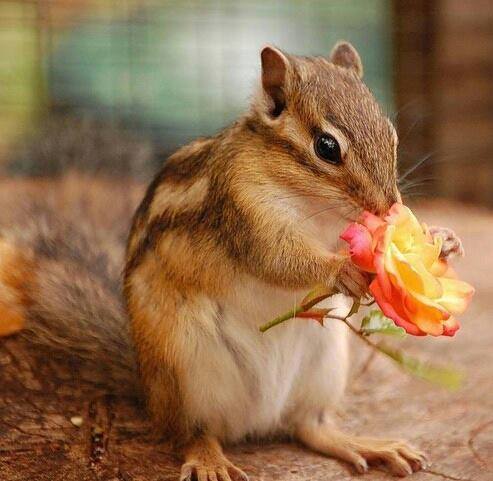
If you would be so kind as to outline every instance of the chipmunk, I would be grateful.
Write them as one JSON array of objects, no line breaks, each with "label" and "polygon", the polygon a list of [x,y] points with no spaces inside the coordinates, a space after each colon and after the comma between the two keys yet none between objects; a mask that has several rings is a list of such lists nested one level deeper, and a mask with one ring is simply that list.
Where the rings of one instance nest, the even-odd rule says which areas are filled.
[{"label": "chipmunk", "polygon": [[[125,316],[117,286],[107,295],[117,300],[104,302],[105,278],[115,279],[114,268],[97,283],[86,276],[72,293],[67,287],[97,259],[93,254],[83,262],[73,254],[65,255],[73,269],[52,269],[46,282],[50,258],[39,245],[49,246],[52,252],[59,240],[52,239],[29,249],[29,243],[9,233],[4,225],[0,247],[0,314],[18,326],[26,325],[32,337],[41,331],[42,342],[71,350],[118,370],[117,385],[130,370],[139,381],[154,425],[173,441],[184,457],[180,480],[219,481],[248,478],[246,474],[226,458],[221,445],[251,438],[286,436],[297,439],[312,450],[347,461],[363,474],[372,462],[384,462],[393,474],[404,476],[425,467],[426,456],[403,441],[358,437],[339,431],[331,417],[344,392],[349,364],[345,325],[326,326],[294,319],[262,335],[259,325],[290,308],[316,284],[323,284],[351,297],[360,298],[367,293],[368,277],[337,251],[338,236],[344,224],[366,209],[380,216],[401,199],[397,184],[397,134],[362,80],[363,69],[359,55],[351,44],[339,41],[328,58],[293,56],[267,45],[261,52],[261,83],[248,112],[216,136],[193,141],[169,157],[149,187],[134,216],[126,249],[123,288]],[[443,257],[460,250],[460,241],[448,230],[435,229],[434,233],[445,237]],[[68,313],[63,301],[79,296]],[[116,324],[117,341],[107,342]],[[46,331],[57,329],[55,341]],[[91,328],[90,341],[84,330]],[[85,321],[80,328],[77,316]],[[104,261],[97,268],[104,271]]]}]

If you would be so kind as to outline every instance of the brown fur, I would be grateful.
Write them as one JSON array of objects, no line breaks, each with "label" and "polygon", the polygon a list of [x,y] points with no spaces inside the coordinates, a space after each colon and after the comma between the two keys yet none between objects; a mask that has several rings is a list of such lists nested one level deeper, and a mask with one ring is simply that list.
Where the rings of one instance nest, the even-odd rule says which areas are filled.
[{"label": "brown fur", "polygon": [[2,288],[2,295],[0,299],[0,336],[6,336],[14,333],[24,328],[26,320],[26,311],[29,307],[29,303],[24,289],[28,275],[33,269],[33,260],[31,255],[27,252],[22,252],[12,245],[4,240],[0,240],[0,257],[3,261],[0,265],[0,285]]},{"label": "brown fur", "polygon": [[20,335],[32,342],[64,357],[82,361],[108,385],[112,392],[135,396],[139,387],[135,374],[135,361],[128,333],[128,327],[121,296],[121,272],[126,233],[130,220],[130,216],[141,190],[128,183],[115,183],[78,176],[66,177],[58,181],[7,180],[0,182],[0,283],[0,333],[5,336],[23,328]]},{"label": "brown fur", "polygon": [[[70,192],[60,184],[62,195],[38,191],[43,200],[29,204],[21,215],[18,205],[10,211],[14,219],[0,219],[5,254],[0,260],[0,308],[4,301],[21,316],[12,324],[25,322],[29,332],[38,342],[94,363],[95,369],[107,369],[117,389],[135,374],[135,362],[128,334],[130,330],[149,409],[157,427],[178,444],[183,444],[190,459],[199,458],[196,473],[211,461],[224,459],[217,441],[186,411],[182,383],[187,375],[187,361],[183,353],[192,351],[198,335],[220,321],[221,299],[229,293],[240,275],[246,275],[272,286],[304,290],[319,282],[359,297],[366,287],[364,276],[344,257],[326,252],[302,235],[300,225],[305,219],[294,218],[286,199],[312,199],[328,208],[345,207],[348,220],[363,208],[381,214],[400,198],[396,185],[396,133],[361,80],[359,58],[353,49],[335,50],[332,62],[322,57],[305,58],[286,55],[272,48],[263,52],[263,81],[249,111],[235,123],[214,137],[195,141],[170,156],[148,189],[136,212],[127,242],[123,292],[130,323],[129,330],[121,302],[119,268],[122,264],[122,240],[131,200],[119,209],[114,187],[104,186],[106,197],[91,184],[74,183]],[[332,165],[318,158],[314,150],[314,137],[327,131],[338,138],[343,154],[342,165]],[[236,470],[229,462],[216,469]],[[13,265],[14,276],[10,278],[4,272]]]},{"label": "brown fur", "polygon": [[[279,117],[273,118],[270,104],[273,100],[268,93],[259,92],[249,113],[215,137],[191,143],[170,157],[151,185],[135,216],[128,243],[124,290],[144,386],[147,392],[150,410],[160,427],[176,441],[185,442],[200,430],[181,408],[180,378],[186,375],[186,365],[182,365],[179,349],[186,329],[201,329],[200,320],[194,319],[191,305],[205,295],[220,299],[238,273],[247,273],[275,285],[297,288],[307,288],[316,283],[335,284],[346,260],[318,255],[306,245],[294,225],[279,218],[269,204],[276,201],[274,192],[278,186],[295,195],[318,196],[332,202],[342,202],[379,213],[384,211],[400,197],[396,187],[395,157],[396,137],[393,128],[355,72],[338,66],[321,57],[309,58],[286,56],[288,73],[281,95],[286,107]],[[345,134],[350,145],[342,166],[329,166],[313,154],[313,137],[328,123]],[[268,85],[280,79],[277,74]]]}]

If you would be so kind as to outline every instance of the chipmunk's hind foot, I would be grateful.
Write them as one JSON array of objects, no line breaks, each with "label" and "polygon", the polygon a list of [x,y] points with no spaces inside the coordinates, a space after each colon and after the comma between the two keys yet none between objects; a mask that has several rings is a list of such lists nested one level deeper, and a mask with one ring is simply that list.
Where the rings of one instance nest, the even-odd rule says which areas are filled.
[{"label": "chipmunk's hind foot", "polygon": [[185,456],[185,462],[181,468],[180,481],[190,481],[194,480],[201,481],[248,481],[248,476],[241,470],[235,466],[226,458],[218,441],[214,438],[206,436],[201,436],[189,444],[184,450]]},{"label": "chipmunk's hind foot", "polygon": [[349,444],[348,448],[354,450],[364,458],[369,464],[384,464],[392,474],[399,476],[405,476],[426,468],[428,463],[425,455],[404,441],[398,440],[385,440],[373,438],[358,437],[354,437]]},{"label": "chipmunk's hind foot", "polygon": [[425,455],[403,441],[397,440],[388,440],[347,435],[326,424],[318,425],[314,424],[299,429],[298,436],[303,443],[315,451],[343,460],[352,464],[359,473],[364,473],[368,471],[369,465],[384,464],[393,475],[400,476],[405,476],[427,468],[427,460]]}]

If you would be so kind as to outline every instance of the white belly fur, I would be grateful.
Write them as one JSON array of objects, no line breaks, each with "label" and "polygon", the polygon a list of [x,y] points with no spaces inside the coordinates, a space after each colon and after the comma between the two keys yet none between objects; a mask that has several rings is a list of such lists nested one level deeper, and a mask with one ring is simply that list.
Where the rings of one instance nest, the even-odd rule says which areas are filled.
[{"label": "white belly fur", "polygon": [[[288,291],[268,285],[246,275],[236,283],[229,296],[218,304],[205,298],[203,312],[215,312],[215,321],[210,323],[189,344],[186,378],[182,385],[184,406],[189,416],[224,441],[235,442],[247,436],[258,437],[291,433],[297,422],[309,415],[318,416],[323,409],[337,403],[344,391],[348,369],[347,328],[339,321],[327,321],[324,329],[316,321],[296,319],[290,320],[263,334],[259,332],[258,326],[293,307],[307,292]],[[344,314],[348,309],[348,300],[339,295],[330,300],[330,304],[337,306]]]}]

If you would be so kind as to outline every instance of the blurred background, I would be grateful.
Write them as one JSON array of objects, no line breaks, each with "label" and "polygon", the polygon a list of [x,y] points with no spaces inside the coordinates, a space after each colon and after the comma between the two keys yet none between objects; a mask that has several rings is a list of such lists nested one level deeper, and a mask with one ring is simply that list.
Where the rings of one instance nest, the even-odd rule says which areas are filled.
[{"label": "blurred background", "polygon": [[396,125],[400,136],[400,168],[410,194],[455,198],[462,201],[493,205],[493,0],[308,0],[21,0],[0,0],[0,163],[4,174],[54,175],[61,172],[65,164],[77,159],[81,167],[147,179],[166,154],[194,137],[215,133],[248,107],[249,97],[258,80],[259,50],[264,43],[272,43],[291,53],[328,55],[335,41],[342,38],[351,41],[359,50],[365,66],[365,80]]}]

